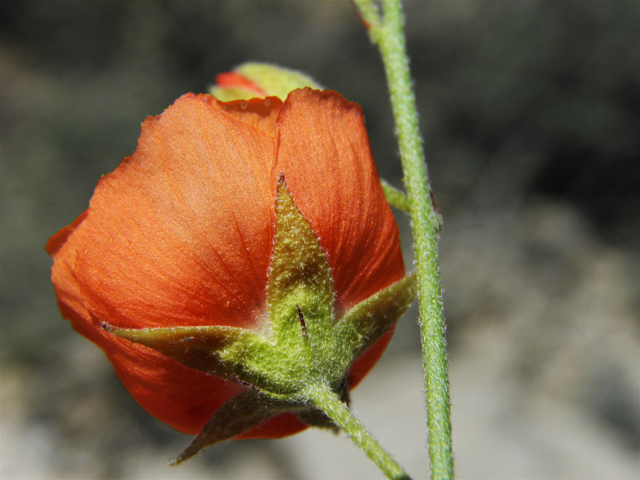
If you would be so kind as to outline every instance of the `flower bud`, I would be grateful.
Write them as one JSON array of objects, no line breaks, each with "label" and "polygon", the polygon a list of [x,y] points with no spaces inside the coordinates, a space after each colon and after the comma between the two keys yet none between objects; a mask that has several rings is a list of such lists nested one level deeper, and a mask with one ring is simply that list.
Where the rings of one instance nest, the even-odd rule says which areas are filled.
[{"label": "flower bud", "polygon": [[249,62],[237,66],[232,72],[222,73],[217,76],[215,86],[211,88],[211,94],[223,101],[246,99],[257,97],[264,98],[268,96],[275,96],[284,100],[290,92],[296,89],[308,87],[315,89],[322,89],[313,79],[303,73],[269,64]]}]

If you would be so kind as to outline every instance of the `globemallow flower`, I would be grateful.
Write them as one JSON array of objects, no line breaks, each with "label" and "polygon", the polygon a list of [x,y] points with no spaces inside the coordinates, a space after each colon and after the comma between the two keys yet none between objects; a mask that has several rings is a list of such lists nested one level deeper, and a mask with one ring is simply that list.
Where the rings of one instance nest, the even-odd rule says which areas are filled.
[{"label": "globemallow flower", "polygon": [[325,387],[348,403],[349,394],[379,359],[392,336],[393,326],[415,297],[415,277],[405,275],[397,225],[383,194],[360,108],[335,92],[306,88],[293,90],[284,101],[274,96],[222,103],[211,95],[184,94],[161,115],[145,119],[136,152],[99,181],[87,211],[51,238],[46,248],[54,260],[52,278],[61,312],[77,331],[103,349],[129,393],[152,415],[183,433],[199,435],[178,460],[187,459],[202,447],[231,438],[276,438],[293,434],[311,426],[336,428],[332,421],[313,404],[311,390]]}]

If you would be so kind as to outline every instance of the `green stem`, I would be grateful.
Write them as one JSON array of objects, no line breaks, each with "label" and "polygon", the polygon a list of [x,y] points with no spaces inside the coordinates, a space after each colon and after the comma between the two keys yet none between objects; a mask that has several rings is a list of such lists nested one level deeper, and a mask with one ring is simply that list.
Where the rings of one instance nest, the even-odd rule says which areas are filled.
[{"label": "green stem", "polygon": [[423,354],[429,435],[429,449],[432,479],[453,479],[453,459],[452,455],[449,388],[444,319],[439,269],[437,244],[440,221],[431,201],[426,165],[421,141],[414,95],[411,84],[403,27],[402,9],[399,0],[383,0],[384,18],[372,12],[374,7],[371,0],[353,0],[364,18],[370,25],[369,33],[372,41],[378,45],[384,63],[395,121],[412,222],[420,309],[420,325]]},{"label": "green stem", "polygon": [[381,179],[381,182],[385,198],[390,205],[404,212],[409,212],[409,204],[407,196],[405,194],[388,183],[385,180]]},{"label": "green stem", "polygon": [[303,396],[317,408],[322,411],[351,438],[351,439],[380,469],[389,479],[400,480],[410,480],[409,476],[395,460],[379,443],[354,415],[350,410],[326,384],[316,384],[306,389]]}]

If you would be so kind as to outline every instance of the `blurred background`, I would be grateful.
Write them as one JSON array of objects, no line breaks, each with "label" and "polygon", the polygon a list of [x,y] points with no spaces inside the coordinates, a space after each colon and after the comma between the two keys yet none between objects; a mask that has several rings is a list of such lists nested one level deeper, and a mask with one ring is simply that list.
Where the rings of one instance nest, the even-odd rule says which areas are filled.
[{"label": "blurred background", "polygon": [[[431,181],[445,223],[440,242],[451,370],[454,446],[458,478],[623,479],[640,477],[640,9],[637,0],[504,0],[406,1],[408,45]],[[124,390],[101,351],[74,332],[60,316],[49,278],[51,261],[44,251],[46,240],[85,209],[98,179],[135,150],[140,124],[147,115],[158,115],[185,91],[205,92],[218,73],[250,59],[302,70],[363,107],[381,175],[400,188],[403,184],[381,62],[347,0],[14,0],[0,3],[0,97],[1,213],[0,366],[1,370],[0,473],[1,478],[192,479],[228,478],[357,479],[382,477],[344,436],[313,430],[284,440],[233,442],[217,446],[175,469],[166,466],[190,440],[144,413]],[[401,322],[385,357],[353,394],[353,407],[361,418],[416,479],[428,477],[419,340],[415,306]],[[399,213],[407,266],[412,262],[409,222]]]}]

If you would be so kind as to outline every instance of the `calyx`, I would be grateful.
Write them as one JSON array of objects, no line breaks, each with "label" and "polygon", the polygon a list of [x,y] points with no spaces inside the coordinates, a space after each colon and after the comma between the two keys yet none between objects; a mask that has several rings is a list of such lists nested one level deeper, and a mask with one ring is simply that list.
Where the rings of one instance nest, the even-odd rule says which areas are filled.
[{"label": "calyx", "polygon": [[243,328],[223,326],[206,326],[140,329],[124,329],[104,324],[104,328],[112,334],[146,346],[174,359],[188,367],[246,385],[247,390],[230,399],[219,409],[175,462],[179,463],[189,458],[205,447],[237,436],[274,416],[287,412],[295,413],[305,424],[338,430],[329,418],[309,401],[305,393],[309,388],[319,385],[328,386],[345,403],[349,403],[349,393],[345,378],[353,362],[388,331],[408,308],[416,294],[416,274],[411,274],[352,308],[339,319],[335,319],[333,280],[327,258],[311,226],[296,206],[281,175],[278,185],[276,200],[276,226],[273,253],[267,288],[269,326],[267,333],[259,334]]}]

